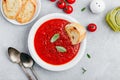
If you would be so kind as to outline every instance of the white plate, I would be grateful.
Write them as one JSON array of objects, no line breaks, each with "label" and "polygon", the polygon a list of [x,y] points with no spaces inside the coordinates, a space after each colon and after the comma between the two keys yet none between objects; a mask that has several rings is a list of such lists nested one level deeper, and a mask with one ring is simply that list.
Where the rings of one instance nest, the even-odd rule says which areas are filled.
[{"label": "white plate", "polygon": [[36,11],[33,17],[29,22],[25,23],[23,23],[23,24],[18,22],[15,20],[10,19],[6,17],[3,11],[2,5],[2,1],[4,0],[1,0],[1,10],[2,14],[5,19],[13,24],[18,25],[25,25],[30,23],[37,18],[40,12],[41,8],[41,0],[36,0],[37,2],[37,6]]},{"label": "white plate", "polygon": [[67,63],[62,65],[59,65],[55,66],[57,65],[52,65],[47,63],[40,58],[37,54],[34,47],[34,37],[36,33],[36,32],[40,25],[47,21],[51,19],[58,18],[67,20],[71,22],[75,22],[80,23],[73,18],[64,14],[56,13],[52,13],[54,14],[49,14],[41,18],[35,23],[30,31],[28,38],[28,47],[31,55],[37,64],[38,64],[42,67],[48,70],[55,71],[59,71],[66,70],[72,67],[78,63],[84,54],[84,53],[86,46],[86,37],[81,44],[80,49],[78,53],[74,58],[74,59]]}]

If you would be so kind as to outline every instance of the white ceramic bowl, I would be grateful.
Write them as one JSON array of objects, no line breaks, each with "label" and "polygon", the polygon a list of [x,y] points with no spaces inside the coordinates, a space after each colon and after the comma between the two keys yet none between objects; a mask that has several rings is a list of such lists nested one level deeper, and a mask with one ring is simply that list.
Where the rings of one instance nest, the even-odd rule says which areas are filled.
[{"label": "white ceramic bowl", "polygon": [[57,65],[52,65],[47,63],[40,58],[37,54],[34,47],[34,37],[36,33],[36,32],[40,25],[47,21],[51,19],[58,18],[67,20],[71,22],[75,22],[80,23],[73,18],[64,14],[56,13],[52,13],[54,14],[49,14],[41,18],[35,23],[30,31],[28,38],[28,47],[31,55],[37,64],[38,64],[42,67],[48,70],[55,71],[59,71],[66,70],[72,67],[79,62],[82,57],[84,54],[84,53],[86,46],[86,37],[81,44],[81,45],[80,49],[78,53],[71,61],[67,63],[62,65],[59,65],[55,66]]},{"label": "white ceramic bowl", "polygon": [[24,23],[20,23],[15,20],[10,19],[6,17],[3,11],[2,5],[2,1],[4,0],[1,0],[1,5],[0,3],[1,7],[1,11],[4,18],[11,23],[17,25],[25,25],[30,23],[37,18],[40,12],[41,8],[41,0],[36,0],[37,2],[37,6],[36,11],[32,19],[28,22]]}]

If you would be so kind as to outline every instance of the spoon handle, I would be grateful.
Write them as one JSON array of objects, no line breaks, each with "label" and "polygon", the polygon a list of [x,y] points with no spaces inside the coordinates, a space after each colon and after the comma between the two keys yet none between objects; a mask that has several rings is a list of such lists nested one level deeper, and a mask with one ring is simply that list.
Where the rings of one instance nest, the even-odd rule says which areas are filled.
[{"label": "spoon handle", "polygon": [[28,80],[33,80],[29,73],[28,73],[21,63],[19,63],[19,65],[22,69],[28,78]]},{"label": "spoon handle", "polygon": [[37,75],[33,67],[30,68],[30,69],[32,72],[36,80],[38,80]]}]

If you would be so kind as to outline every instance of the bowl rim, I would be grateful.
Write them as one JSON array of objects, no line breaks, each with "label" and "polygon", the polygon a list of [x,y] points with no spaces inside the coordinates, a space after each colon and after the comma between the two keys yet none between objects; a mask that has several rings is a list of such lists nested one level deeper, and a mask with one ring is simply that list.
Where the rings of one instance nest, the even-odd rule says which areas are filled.
[{"label": "bowl rim", "polygon": [[71,17],[67,15],[60,13],[51,13],[53,14],[49,14],[45,16],[44,16],[37,21],[33,26],[30,31],[28,37],[28,48],[30,53],[32,57],[35,61],[35,62],[45,69],[52,71],[61,71],[66,70],[71,68],[78,63],[83,56],[86,48],[86,38],[82,41],[80,45],[81,45],[79,50],[76,56],[69,62],[65,64],[61,65],[54,65],[47,63],[44,61],[38,56],[36,50],[35,52],[34,43],[34,37],[36,33],[36,32],[41,24],[42,24],[46,21],[48,21],[48,20],[57,18],[64,19],[70,21],[80,23],[78,21]]},{"label": "bowl rim", "polygon": [[6,17],[3,11],[2,1],[4,0],[1,0],[1,4],[0,2],[1,6],[0,5],[1,9],[1,12],[3,17],[9,22],[16,25],[26,25],[32,22],[38,17],[41,10],[41,0],[36,0],[37,2],[36,1],[37,4],[36,11],[32,19],[29,21],[25,23],[20,23],[15,20],[10,19]]}]

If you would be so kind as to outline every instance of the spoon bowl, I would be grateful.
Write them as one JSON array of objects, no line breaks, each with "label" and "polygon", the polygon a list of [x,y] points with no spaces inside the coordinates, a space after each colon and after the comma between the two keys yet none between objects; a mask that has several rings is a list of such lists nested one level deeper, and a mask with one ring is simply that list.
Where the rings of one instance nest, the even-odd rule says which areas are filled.
[{"label": "spoon bowl", "polygon": [[20,63],[20,55],[19,51],[14,48],[10,47],[8,49],[8,54],[10,58],[11,61],[15,63]]},{"label": "spoon bowl", "polygon": [[21,53],[20,58],[21,61],[24,67],[29,68],[33,67],[34,63],[35,63],[31,56],[27,55],[29,54]]}]

